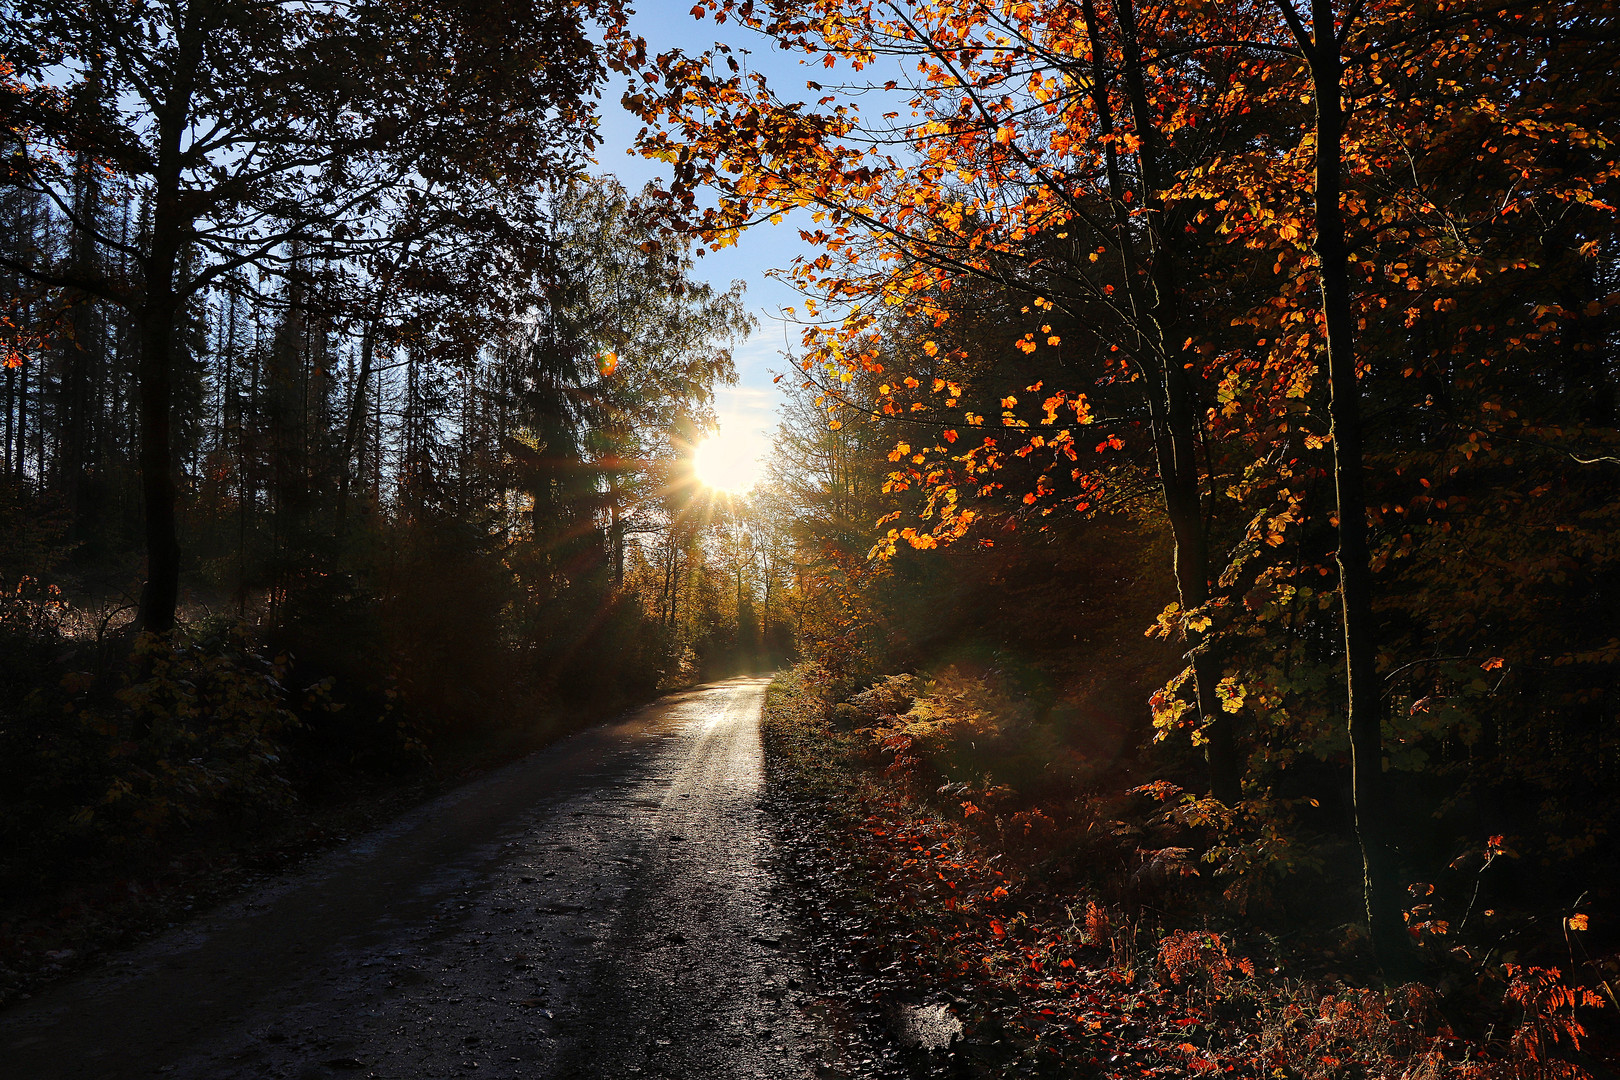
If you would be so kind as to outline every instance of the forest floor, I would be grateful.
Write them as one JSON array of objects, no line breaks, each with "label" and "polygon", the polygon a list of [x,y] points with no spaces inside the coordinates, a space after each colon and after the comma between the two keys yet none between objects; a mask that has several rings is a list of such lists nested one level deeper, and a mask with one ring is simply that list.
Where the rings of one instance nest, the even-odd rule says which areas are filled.
[{"label": "forest floor", "polygon": [[[863,1033],[870,1053],[855,1076],[890,1079],[1097,1075],[1100,1071],[1097,1050],[1113,1033],[1075,1043],[1073,1024],[1045,1022],[1057,1017],[1031,981],[1020,974],[1024,959],[1004,927],[1013,925],[1007,887],[1017,885],[974,847],[967,832],[896,795],[854,748],[859,741],[822,723],[819,703],[791,673],[771,685],[763,727],[772,808],[779,824],[782,873],[791,885],[804,962],[824,1001]],[[1139,1005],[1097,972],[1092,972],[1112,1020],[1124,1021]],[[1079,974],[1071,963],[1063,973],[1071,985]]]},{"label": "forest floor", "polygon": [[1196,911],[1124,910],[1079,883],[1056,888],[1037,870],[1042,847],[1014,826],[988,838],[922,795],[915,778],[877,750],[870,731],[850,730],[807,672],[795,669],[771,685],[763,722],[767,769],[805,966],[820,995],[865,1031],[905,1033],[908,1018],[931,1017],[937,1039],[912,1038],[873,1057],[859,1076],[926,1078],[1098,1077],[1113,1080],[1221,1075],[1237,1080],[1573,1080],[1620,1076],[1605,1005],[1591,990],[1565,987],[1555,969],[1509,967],[1512,980],[1493,997],[1437,978],[1395,986],[1325,974],[1314,957],[1281,953],[1263,933],[1230,924],[1217,933]]}]

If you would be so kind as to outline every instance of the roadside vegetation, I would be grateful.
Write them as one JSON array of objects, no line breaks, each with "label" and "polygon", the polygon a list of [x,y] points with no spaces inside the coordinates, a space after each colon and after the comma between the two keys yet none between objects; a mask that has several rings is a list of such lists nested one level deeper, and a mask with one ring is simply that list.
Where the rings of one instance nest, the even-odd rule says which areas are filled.
[{"label": "roadside vegetation", "polygon": [[[1098,799],[1086,778],[1049,776],[1034,798],[1020,747],[998,754],[994,742],[1021,719],[987,684],[954,669],[939,681],[891,677],[845,701],[830,700],[826,670],[805,663],[777,677],[767,696],[765,731],[769,776],[782,796],[783,864],[799,890],[806,951],[823,997],[868,1026],[884,1050],[871,1076],[1142,1076],[1526,1078],[1602,1075],[1612,1066],[1612,1021],[1601,1014],[1614,972],[1593,967],[1586,956],[1504,932],[1443,938],[1420,931],[1428,977],[1400,985],[1368,980],[1363,933],[1332,906],[1314,918],[1295,909],[1279,936],[1274,896],[1248,895],[1274,914],[1271,920],[1253,919],[1208,877],[1236,877],[1198,856],[1213,834],[1162,781],[1111,799]],[[941,1003],[963,1022],[962,1037],[943,1048],[908,1047],[894,1036],[899,1009]],[[1423,892],[1413,908],[1426,914],[1464,899]],[[1459,886],[1508,853],[1486,851]],[[1517,939],[1530,955],[1501,956],[1501,941]],[[1302,852],[1314,877],[1324,868]]]}]

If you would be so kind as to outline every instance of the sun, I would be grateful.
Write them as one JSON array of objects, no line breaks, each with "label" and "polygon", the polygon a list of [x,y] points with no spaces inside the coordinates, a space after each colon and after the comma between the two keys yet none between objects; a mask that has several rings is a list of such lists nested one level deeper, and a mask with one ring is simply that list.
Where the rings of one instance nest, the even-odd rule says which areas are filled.
[{"label": "sun", "polygon": [[718,491],[734,494],[746,492],[758,482],[763,470],[762,458],[765,448],[763,438],[736,425],[728,426],[722,422],[721,429],[704,439],[696,448],[693,462],[694,474],[699,483]]}]

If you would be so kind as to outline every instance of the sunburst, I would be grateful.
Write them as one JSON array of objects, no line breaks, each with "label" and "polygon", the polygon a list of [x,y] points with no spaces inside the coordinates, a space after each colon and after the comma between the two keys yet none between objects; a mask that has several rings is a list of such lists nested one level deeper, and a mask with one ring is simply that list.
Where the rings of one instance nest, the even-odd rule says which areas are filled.
[{"label": "sunburst", "polygon": [[693,462],[694,476],[700,484],[712,489],[731,494],[742,494],[753,488],[762,476],[764,444],[760,437],[736,424],[729,427],[723,423],[720,429],[700,442],[695,450]]}]

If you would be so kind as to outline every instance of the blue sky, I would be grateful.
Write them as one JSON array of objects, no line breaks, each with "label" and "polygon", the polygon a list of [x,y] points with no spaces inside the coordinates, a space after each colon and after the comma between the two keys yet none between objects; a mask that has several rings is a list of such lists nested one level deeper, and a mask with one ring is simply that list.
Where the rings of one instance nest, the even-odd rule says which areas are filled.
[{"label": "blue sky", "polygon": [[[737,453],[764,454],[775,426],[774,413],[781,394],[771,379],[787,365],[781,354],[797,346],[798,333],[782,317],[782,308],[801,305],[797,293],[769,276],[769,270],[788,267],[795,255],[808,250],[793,222],[753,227],[733,246],[698,258],[695,275],[724,290],[737,279],[747,284],[746,301],[760,323],[753,336],[734,350],[739,379],[737,387],[721,387],[716,400],[724,434]],[[644,0],[631,22],[633,31],[645,38],[652,54],[679,46],[690,54],[701,53],[720,39],[735,49],[751,49],[749,64],[789,98],[811,94],[802,84],[813,75],[804,72],[796,58],[774,50],[770,41],[729,23],[722,25],[690,16],[690,0]],[[626,153],[641,125],[618,104],[626,83],[617,78],[603,95],[598,172],[615,174],[630,190],[638,189],[649,180],[668,179],[667,165]]]}]

